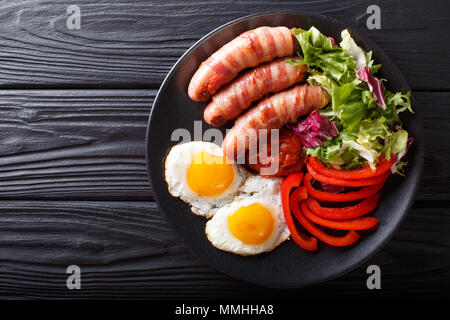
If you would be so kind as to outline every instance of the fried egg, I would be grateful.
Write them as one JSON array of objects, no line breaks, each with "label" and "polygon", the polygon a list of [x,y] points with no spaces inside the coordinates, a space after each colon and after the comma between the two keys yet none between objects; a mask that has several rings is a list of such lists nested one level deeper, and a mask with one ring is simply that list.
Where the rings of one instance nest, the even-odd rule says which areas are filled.
[{"label": "fried egg", "polygon": [[271,251],[284,241],[289,238],[290,234],[285,221],[282,209],[281,198],[280,192],[282,180],[281,178],[263,178],[259,176],[251,176],[246,181],[244,185],[240,188],[240,192],[232,202],[219,209],[212,218],[206,224],[205,232],[210,242],[218,249],[246,256],[259,254],[265,252]]},{"label": "fried egg", "polygon": [[244,180],[244,173],[239,169],[237,165],[224,157],[221,148],[214,143],[198,141],[194,141],[174,146],[171,150],[165,160],[165,179],[167,183],[169,192],[172,196],[180,198],[191,205],[191,211],[196,214],[209,218],[213,216],[218,209],[231,202],[237,193]]}]

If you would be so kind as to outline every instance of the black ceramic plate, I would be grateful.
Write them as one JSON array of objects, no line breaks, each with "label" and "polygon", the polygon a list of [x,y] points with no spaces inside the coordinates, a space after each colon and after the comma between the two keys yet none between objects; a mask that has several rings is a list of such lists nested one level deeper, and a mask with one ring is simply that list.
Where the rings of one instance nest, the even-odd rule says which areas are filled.
[{"label": "black ceramic plate", "polygon": [[[184,128],[190,131],[193,137],[194,121],[201,121],[205,103],[198,103],[191,101],[187,94],[188,83],[199,64],[220,47],[244,31],[262,26],[277,26],[298,27],[306,29],[314,26],[326,35],[339,39],[342,30],[348,28],[357,43],[367,50],[373,50],[376,63],[383,64],[379,77],[388,79],[388,90],[405,92],[411,91],[404,77],[397,67],[378,45],[340,22],[321,16],[309,14],[282,14],[278,13],[246,17],[229,23],[213,31],[200,40],[183,55],[168,74],[159,91],[154,103],[149,122],[147,137],[147,161],[150,179],[156,200],[184,244],[196,255],[209,265],[232,277],[260,285],[274,287],[300,287],[315,284],[341,275],[355,268],[367,260],[386,244],[393,235],[412,204],[414,195],[420,180],[423,164],[423,140],[421,123],[417,114],[403,115],[404,126],[416,140],[408,154],[408,165],[406,177],[390,177],[384,188],[380,204],[373,215],[381,220],[377,231],[367,236],[351,248],[343,249],[334,248],[321,244],[318,252],[313,253],[302,250],[291,240],[285,242],[271,252],[255,256],[245,257],[221,251],[212,246],[204,234],[206,219],[191,214],[189,207],[180,200],[169,195],[164,177],[164,161],[168,151],[178,141],[171,141],[172,132],[178,128]],[[204,131],[210,128],[204,121],[202,125]]]}]

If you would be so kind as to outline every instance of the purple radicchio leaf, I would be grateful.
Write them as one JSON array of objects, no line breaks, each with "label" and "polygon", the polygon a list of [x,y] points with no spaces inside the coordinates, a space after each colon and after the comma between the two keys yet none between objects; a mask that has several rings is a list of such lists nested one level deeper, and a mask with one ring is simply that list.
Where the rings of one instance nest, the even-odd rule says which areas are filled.
[{"label": "purple radicchio leaf", "polygon": [[367,67],[361,67],[356,69],[357,74],[359,78],[360,79],[368,84],[369,90],[371,91],[375,98],[378,104],[384,110],[386,110],[385,97],[384,93],[385,89],[383,85],[379,79],[375,77],[370,74],[370,67],[365,66]]},{"label": "purple radicchio leaf", "polygon": [[328,37],[328,38],[331,42],[333,46],[338,47],[338,45],[336,43],[335,39],[332,37]]},{"label": "purple radicchio leaf", "polygon": [[307,148],[315,147],[323,145],[324,141],[330,140],[339,134],[339,132],[337,129],[335,121],[331,121],[325,116],[321,116],[317,110],[315,110],[306,118],[301,120],[295,125],[291,126],[291,128],[300,138],[303,146]]}]

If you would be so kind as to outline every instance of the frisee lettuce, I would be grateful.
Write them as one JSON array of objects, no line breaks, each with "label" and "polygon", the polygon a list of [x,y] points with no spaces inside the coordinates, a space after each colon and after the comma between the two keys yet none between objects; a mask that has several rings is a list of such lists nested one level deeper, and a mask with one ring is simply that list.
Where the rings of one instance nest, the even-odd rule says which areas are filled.
[{"label": "frisee lettuce", "polygon": [[342,40],[340,43],[340,47],[346,51],[346,53],[350,55],[356,63],[356,68],[366,67],[367,65],[367,60],[368,56],[366,56],[365,52],[358,46],[350,35],[350,33],[346,29],[342,31],[341,36]]},{"label": "frisee lettuce", "polygon": [[343,30],[341,34],[342,40],[339,46],[334,45],[330,39],[314,27],[307,30],[293,28],[293,32],[301,47],[303,61],[289,61],[293,64],[307,64],[309,73],[308,83],[312,85],[319,85],[328,92],[331,98],[329,105],[320,111],[321,116],[327,116],[330,121],[335,121],[339,134],[332,139],[324,142],[322,146],[304,149],[308,155],[319,157],[328,166],[346,169],[351,169],[359,167],[367,163],[374,169],[380,155],[384,154],[389,159],[392,152],[396,155],[405,152],[408,139],[408,132],[400,128],[401,124],[398,114],[407,110],[411,112],[410,92],[404,94],[400,92],[393,93],[388,90],[379,90],[378,95],[382,94],[384,99],[382,108],[378,102],[380,97],[374,96],[374,90],[368,86],[368,82],[361,81],[355,69],[362,68],[371,72],[365,76],[371,78],[380,68],[381,64],[374,64],[371,51],[367,52],[356,44],[348,30]]},{"label": "frisee lettuce", "polygon": [[331,40],[314,27],[311,27],[309,31],[301,29],[294,28],[293,32],[302,49],[303,55],[303,61],[297,62],[299,64],[306,64],[310,67],[316,68],[331,79],[340,84],[354,78],[356,65],[354,60],[341,48],[333,45]]}]

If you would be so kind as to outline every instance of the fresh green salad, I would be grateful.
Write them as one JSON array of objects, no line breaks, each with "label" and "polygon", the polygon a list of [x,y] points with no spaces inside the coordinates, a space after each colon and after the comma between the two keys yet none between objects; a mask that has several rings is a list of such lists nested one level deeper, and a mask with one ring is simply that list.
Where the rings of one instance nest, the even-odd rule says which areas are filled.
[{"label": "fresh green salad", "polygon": [[[310,75],[307,81],[313,85],[319,85],[328,92],[331,98],[328,106],[315,115],[311,114],[310,119],[303,119],[298,122],[296,131],[302,134],[302,141],[306,154],[320,158],[325,165],[341,169],[352,169],[360,167],[368,163],[373,170],[383,154],[389,161],[393,153],[396,158],[395,172],[401,173],[405,162],[400,161],[412,140],[406,130],[402,129],[402,124],[399,118],[399,113],[407,110],[413,112],[410,102],[410,92],[404,94],[400,92],[393,93],[384,88],[385,79],[378,79],[375,75],[382,65],[374,63],[371,51],[367,52],[357,45],[347,30],[343,30],[341,34],[342,41],[337,45],[334,39],[326,36],[312,26],[309,30],[293,29],[294,34],[299,43],[302,50],[302,61],[290,61],[291,64],[306,64]],[[327,124],[321,123],[320,118],[326,119]]]}]

